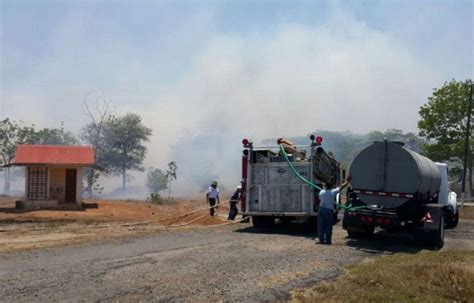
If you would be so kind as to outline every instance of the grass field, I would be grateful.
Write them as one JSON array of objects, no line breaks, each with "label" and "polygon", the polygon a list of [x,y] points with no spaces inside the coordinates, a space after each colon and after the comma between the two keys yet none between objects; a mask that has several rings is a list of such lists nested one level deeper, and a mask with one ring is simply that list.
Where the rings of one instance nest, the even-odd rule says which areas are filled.
[{"label": "grass field", "polygon": [[292,291],[292,302],[473,302],[474,298],[474,251],[465,251],[463,252],[423,252],[415,254],[399,254],[373,259],[368,262],[347,268],[347,272],[334,281],[319,284],[310,289]]}]

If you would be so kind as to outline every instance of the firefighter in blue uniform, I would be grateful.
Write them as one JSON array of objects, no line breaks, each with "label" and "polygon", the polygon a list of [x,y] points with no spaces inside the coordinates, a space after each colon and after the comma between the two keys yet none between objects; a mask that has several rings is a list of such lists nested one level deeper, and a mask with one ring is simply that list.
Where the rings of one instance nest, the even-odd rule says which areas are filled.
[{"label": "firefighter in blue uniform", "polygon": [[228,220],[234,220],[238,213],[238,209],[237,206],[239,199],[240,201],[242,186],[240,185],[238,185],[235,191],[232,195],[230,199],[230,207],[228,216]]}]

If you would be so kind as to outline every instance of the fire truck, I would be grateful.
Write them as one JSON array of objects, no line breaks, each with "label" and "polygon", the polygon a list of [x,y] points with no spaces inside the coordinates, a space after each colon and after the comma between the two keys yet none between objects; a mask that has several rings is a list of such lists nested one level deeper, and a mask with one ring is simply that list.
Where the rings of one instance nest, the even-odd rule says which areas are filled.
[{"label": "fire truck", "polygon": [[322,145],[322,137],[311,135],[308,145],[294,145],[283,139],[278,139],[276,145],[270,146],[256,146],[248,139],[243,139],[242,170],[242,182],[243,186],[242,207],[243,215],[252,218],[252,223],[256,228],[273,226],[277,218],[281,221],[288,222],[296,219],[313,221],[317,217],[319,206],[319,190],[308,184],[309,182],[320,187],[325,183],[337,184],[344,173],[340,168],[340,163],[334,159],[333,155],[325,150]]}]

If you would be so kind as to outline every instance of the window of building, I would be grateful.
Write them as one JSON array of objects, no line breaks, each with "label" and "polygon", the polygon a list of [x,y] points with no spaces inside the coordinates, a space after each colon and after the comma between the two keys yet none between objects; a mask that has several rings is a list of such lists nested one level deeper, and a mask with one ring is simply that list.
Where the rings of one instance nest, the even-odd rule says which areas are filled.
[{"label": "window of building", "polygon": [[48,169],[45,167],[28,167],[28,183],[27,187],[28,193],[28,200],[47,200],[47,183]]}]

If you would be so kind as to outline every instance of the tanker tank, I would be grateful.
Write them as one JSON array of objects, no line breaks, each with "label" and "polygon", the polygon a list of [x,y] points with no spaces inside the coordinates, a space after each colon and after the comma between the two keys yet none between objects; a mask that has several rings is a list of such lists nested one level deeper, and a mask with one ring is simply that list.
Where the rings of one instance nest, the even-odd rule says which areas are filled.
[{"label": "tanker tank", "polygon": [[435,163],[429,159],[406,148],[404,148],[402,143],[396,142],[384,141],[374,143],[360,152],[353,161],[350,168],[350,173],[352,176],[352,187],[355,192],[359,192],[358,196],[362,202],[368,205],[378,205],[384,208],[397,208],[416,196],[420,198],[425,199],[435,196],[439,190],[441,181],[439,171]]}]

